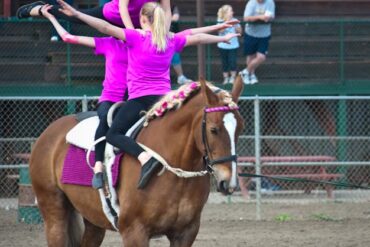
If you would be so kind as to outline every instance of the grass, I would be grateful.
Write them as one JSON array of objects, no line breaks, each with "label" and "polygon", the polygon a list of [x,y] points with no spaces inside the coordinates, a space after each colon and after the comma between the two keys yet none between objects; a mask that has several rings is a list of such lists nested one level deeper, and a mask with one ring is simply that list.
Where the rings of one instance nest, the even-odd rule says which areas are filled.
[{"label": "grass", "polygon": [[317,220],[324,221],[335,221],[337,220],[332,217],[326,214],[322,213],[316,213],[318,214],[313,214],[312,217]]},{"label": "grass", "polygon": [[284,222],[289,221],[293,219],[289,214],[283,213],[284,214],[280,214],[275,217],[275,221],[282,222]]}]

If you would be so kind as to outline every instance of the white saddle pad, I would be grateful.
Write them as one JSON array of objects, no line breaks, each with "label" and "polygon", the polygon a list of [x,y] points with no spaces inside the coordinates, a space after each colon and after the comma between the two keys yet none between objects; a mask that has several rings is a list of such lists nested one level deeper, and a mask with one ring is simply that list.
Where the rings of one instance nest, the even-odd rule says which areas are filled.
[{"label": "white saddle pad", "polygon": [[92,147],[94,142],[95,137],[95,133],[99,123],[99,119],[98,116],[94,116],[86,119],[80,122],[66,134],[66,142],[76,146],[87,150],[88,149],[92,148],[93,151],[95,147]]},{"label": "white saddle pad", "polygon": [[[94,116],[86,119],[80,122],[66,134],[66,142],[72,144],[76,146],[87,150],[90,149],[93,151],[95,150],[95,147],[92,147],[94,142],[95,137],[95,133],[99,123],[99,119],[98,116]],[[144,121],[144,117],[137,122],[127,131],[126,136],[130,136],[140,123]]]}]

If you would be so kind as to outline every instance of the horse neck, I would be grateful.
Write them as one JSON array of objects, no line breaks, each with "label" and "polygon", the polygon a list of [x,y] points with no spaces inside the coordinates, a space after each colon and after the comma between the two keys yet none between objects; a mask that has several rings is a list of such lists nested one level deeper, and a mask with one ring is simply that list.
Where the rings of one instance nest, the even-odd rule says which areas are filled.
[{"label": "horse neck", "polygon": [[158,138],[159,142],[157,146],[161,146],[166,147],[160,153],[167,157],[169,159],[169,163],[181,168],[188,170],[198,170],[202,168],[202,154],[197,147],[195,138],[197,129],[198,127],[200,130],[200,125],[202,114],[202,108],[200,103],[199,105],[199,98],[197,94],[178,110],[167,113],[164,117],[153,122],[153,128],[156,121],[157,128],[163,129],[162,136]]}]

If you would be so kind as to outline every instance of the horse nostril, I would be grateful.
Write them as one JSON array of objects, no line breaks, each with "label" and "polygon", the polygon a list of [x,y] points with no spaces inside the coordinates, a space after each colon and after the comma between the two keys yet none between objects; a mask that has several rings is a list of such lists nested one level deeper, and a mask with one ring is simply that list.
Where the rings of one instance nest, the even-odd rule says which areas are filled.
[{"label": "horse nostril", "polygon": [[227,181],[223,180],[221,182],[220,180],[219,187],[219,191],[224,194],[226,195],[230,194],[229,187],[229,183]]}]

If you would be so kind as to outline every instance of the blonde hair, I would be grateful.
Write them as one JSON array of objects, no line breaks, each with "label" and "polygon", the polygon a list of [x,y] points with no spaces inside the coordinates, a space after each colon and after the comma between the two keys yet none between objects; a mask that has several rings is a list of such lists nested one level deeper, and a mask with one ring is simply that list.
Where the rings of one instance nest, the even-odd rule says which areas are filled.
[{"label": "blonde hair", "polygon": [[226,15],[229,10],[232,10],[232,6],[230,5],[223,5],[223,6],[219,8],[217,15],[219,20],[228,21],[224,18],[226,18]]},{"label": "blonde hair", "polygon": [[156,45],[157,49],[157,51],[165,51],[167,47],[167,41],[169,34],[169,32],[166,27],[165,16],[164,10],[162,8],[157,2],[148,2],[143,5],[143,6],[141,10],[140,15],[145,16],[147,17],[150,24],[151,24],[152,30],[152,43]]}]

